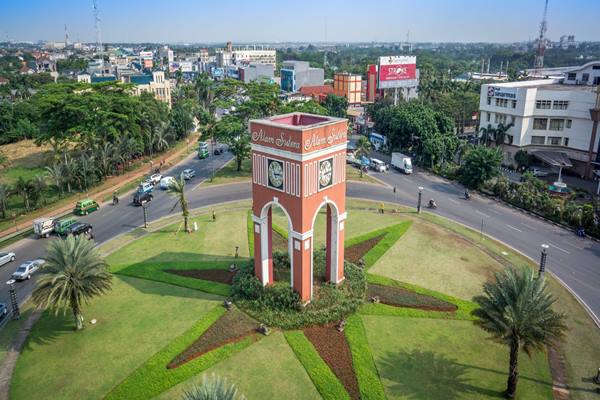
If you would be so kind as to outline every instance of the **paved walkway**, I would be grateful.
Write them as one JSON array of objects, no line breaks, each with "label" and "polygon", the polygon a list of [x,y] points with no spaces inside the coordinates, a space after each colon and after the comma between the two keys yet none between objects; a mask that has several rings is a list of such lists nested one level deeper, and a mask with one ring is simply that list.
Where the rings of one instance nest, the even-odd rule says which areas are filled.
[{"label": "paved walkway", "polygon": [[42,309],[35,309],[29,316],[15,337],[10,350],[8,351],[5,359],[0,368],[0,400],[8,400],[10,396],[10,384],[12,376],[16,363],[30,331],[41,315],[43,311]]}]

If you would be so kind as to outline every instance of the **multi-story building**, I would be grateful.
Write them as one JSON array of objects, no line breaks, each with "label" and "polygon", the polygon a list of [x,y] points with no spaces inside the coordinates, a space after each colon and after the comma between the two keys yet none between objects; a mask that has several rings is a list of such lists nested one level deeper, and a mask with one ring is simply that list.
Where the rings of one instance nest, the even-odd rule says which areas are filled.
[{"label": "multi-story building", "polygon": [[[225,67],[229,65],[237,65],[255,63],[269,64],[275,66],[276,64],[276,50],[269,48],[246,47],[244,48],[233,48],[231,42],[228,42],[226,48],[222,49],[217,49],[216,52],[217,63],[219,67]],[[206,59],[208,59],[208,51],[206,54]]]},{"label": "multi-story building", "polygon": [[269,64],[255,63],[251,63],[245,66],[239,67],[239,79],[246,83],[253,81],[272,81],[274,77],[274,66]]},{"label": "multi-story building", "polygon": [[148,92],[153,94],[157,100],[164,102],[170,107],[171,105],[171,82],[167,79],[165,79],[164,71],[153,71],[152,76],[148,75],[128,76],[129,83],[133,83],[135,85],[133,89],[135,95],[140,95],[144,92]]},{"label": "multi-story building", "polygon": [[312,68],[307,61],[283,61],[281,71],[280,69],[281,85],[282,90],[290,92],[295,92],[305,86],[323,86],[324,82],[324,70],[320,68]]},{"label": "multi-story building", "polygon": [[361,104],[362,83],[362,79],[361,75],[344,72],[334,74],[333,90],[336,95],[345,97],[350,105]]},{"label": "multi-story building", "polygon": [[513,164],[515,154],[520,148],[551,164],[552,157],[570,160],[573,169],[582,176],[591,177],[593,166],[600,167],[599,135],[593,132],[594,122],[600,115],[600,85],[600,61],[595,61],[565,72],[564,78],[526,81],[482,85],[480,101],[480,127],[496,127],[500,124],[514,124],[507,132],[503,146],[504,160],[505,164]]}]

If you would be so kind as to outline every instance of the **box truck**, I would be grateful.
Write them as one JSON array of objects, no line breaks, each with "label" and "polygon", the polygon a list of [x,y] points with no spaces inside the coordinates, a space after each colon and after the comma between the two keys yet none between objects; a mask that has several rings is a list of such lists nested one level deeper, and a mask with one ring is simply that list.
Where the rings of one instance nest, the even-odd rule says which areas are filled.
[{"label": "box truck", "polygon": [[412,174],[413,171],[411,158],[401,153],[393,152],[391,158],[391,164],[393,167],[406,174]]}]

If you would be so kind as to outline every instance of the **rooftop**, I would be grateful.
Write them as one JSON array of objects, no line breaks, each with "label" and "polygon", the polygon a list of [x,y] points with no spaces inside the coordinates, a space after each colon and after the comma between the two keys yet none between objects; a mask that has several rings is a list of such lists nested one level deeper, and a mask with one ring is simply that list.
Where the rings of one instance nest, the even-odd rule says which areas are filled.
[{"label": "rooftop", "polygon": [[266,123],[269,125],[289,129],[304,130],[336,123],[345,119],[339,118],[305,113],[295,112],[294,113],[279,115],[258,120],[254,120],[254,122]]}]

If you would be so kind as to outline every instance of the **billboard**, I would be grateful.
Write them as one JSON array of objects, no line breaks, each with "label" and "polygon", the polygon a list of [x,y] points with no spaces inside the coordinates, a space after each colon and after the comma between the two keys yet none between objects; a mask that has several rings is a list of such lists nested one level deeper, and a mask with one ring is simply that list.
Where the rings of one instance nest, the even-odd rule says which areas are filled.
[{"label": "billboard", "polygon": [[416,65],[416,56],[385,56],[379,58],[378,81],[378,89],[384,89],[406,87],[412,87],[418,85],[418,79]]},{"label": "billboard", "polygon": [[515,88],[504,87],[492,86],[488,86],[487,93],[488,96],[491,97],[503,98],[516,100],[517,96],[517,89]]}]

